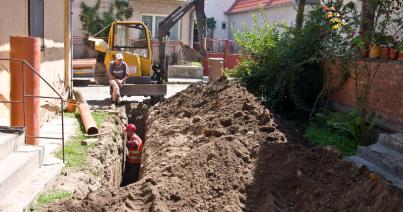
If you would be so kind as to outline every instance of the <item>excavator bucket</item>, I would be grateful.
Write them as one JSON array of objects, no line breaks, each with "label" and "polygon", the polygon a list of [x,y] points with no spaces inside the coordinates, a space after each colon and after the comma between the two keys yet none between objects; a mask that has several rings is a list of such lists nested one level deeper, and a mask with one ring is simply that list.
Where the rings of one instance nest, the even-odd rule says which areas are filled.
[{"label": "excavator bucket", "polygon": [[102,39],[100,39],[91,37],[87,40],[94,42],[95,50],[99,51],[100,52],[107,52],[108,48],[108,44]]},{"label": "excavator bucket", "polygon": [[196,50],[187,45],[182,42],[181,43],[182,51],[184,58],[188,61],[192,61],[197,62],[195,61],[201,62],[202,60],[202,56],[199,51]]}]

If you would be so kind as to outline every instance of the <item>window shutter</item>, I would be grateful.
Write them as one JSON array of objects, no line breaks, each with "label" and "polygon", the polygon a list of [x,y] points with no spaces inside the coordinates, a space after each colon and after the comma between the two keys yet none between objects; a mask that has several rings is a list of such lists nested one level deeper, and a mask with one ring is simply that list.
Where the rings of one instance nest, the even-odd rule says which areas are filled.
[{"label": "window shutter", "polygon": [[29,36],[36,37],[44,38],[44,0],[29,0]]}]

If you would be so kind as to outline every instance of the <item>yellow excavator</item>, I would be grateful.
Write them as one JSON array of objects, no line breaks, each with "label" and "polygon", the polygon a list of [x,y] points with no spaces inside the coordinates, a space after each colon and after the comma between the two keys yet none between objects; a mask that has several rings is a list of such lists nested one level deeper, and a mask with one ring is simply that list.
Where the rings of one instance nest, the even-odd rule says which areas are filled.
[{"label": "yellow excavator", "polygon": [[[124,55],[124,61],[128,64],[129,70],[129,77],[126,83],[121,90],[121,96],[150,96],[153,101],[158,101],[164,98],[167,93],[168,69],[168,61],[165,54],[165,42],[169,35],[169,30],[189,11],[194,7],[197,16],[198,32],[200,40],[203,41],[205,36],[206,18],[204,11],[204,0],[188,0],[180,6],[163,20],[159,25],[158,37],[159,41],[159,63],[154,65],[150,32],[145,23],[140,21],[123,21],[115,20],[106,28],[110,27],[107,41],[98,38],[90,37],[89,40],[94,42],[94,46],[97,51],[101,52],[97,59],[97,64],[94,73],[94,78],[100,84],[109,85],[109,63],[114,60],[115,54],[120,53]],[[205,46],[202,41],[200,51],[202,56],[206,55]]]}]

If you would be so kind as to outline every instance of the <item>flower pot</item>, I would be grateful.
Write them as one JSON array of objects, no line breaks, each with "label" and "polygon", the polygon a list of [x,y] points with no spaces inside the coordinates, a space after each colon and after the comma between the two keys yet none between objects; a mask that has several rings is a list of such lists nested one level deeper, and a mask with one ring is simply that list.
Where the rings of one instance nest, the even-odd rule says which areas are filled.
[{"label": "flower pot", "polygon": [[76,111],[77,106],[78,104],[76,100],[72,99],[70,99],[69,101],[68,99],[66,111],[71,113],[75,113]]},{"label": "flower pot", "polygon": [[389,53],[390,53],[390,57],[388,57],[392,60],[396,60],[399,56],[399,51],[395,49],[392,48]]},{"label": "flower pot", "polygon": [[380,57],[382,52],[382,48],[380,46],[374,45],[373,45],[370,50],[369,57],[372,58],[378,58]]},{"label": "flower pot", "polygon": [[381,47],[381,58],[384,59],[389,59],[390,53],[390,49],[391,48]]},{"label": "flower pot", "polygon": [[403,61],[403,52],[400,52],[399,55],[398,60]]}]

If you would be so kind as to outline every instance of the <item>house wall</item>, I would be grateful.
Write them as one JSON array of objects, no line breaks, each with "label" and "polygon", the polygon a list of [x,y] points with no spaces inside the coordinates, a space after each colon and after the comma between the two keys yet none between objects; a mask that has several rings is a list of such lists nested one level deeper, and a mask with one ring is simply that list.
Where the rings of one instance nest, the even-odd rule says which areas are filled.
[{"label": "house wall", "polygon": [[[282,6],[266,8],[264,11],[265,19],[270,23],[278,22],[279,23],[285,22],[290,25],[294,24],[297,11],[293,6],[289,5],[287,6]],[[250,27],[253,25],[252,15],[256,14],[257,18],[261,21],[262,20],[258,10],[254,11],[251,11],[240,13],[233,14],[229,15],[230,30],[229,34],[229,38],[233,40],[233,32],[238,32],[242,30],[243,26]]]},{"label": "house wall", "polygon": [[[232,5],[235,1],[236,0],[206,0],[205,5],[205,12],[207,17],[209,18],[214,17],[214,18],[216,22],[216,27],[214,31],[214,39],[228,39],[230,26],[228,17],[225,13]],[[226,23],[226,29],[222,29],[222,23]]]},{"label": "house wall", "polygon": [[[73,35],[74,39],[73,44],[74,44],[73,53],[73,57],[76,58],[87,58],[96,57],[97,53],[96,51],[89,47],[84,44],[84,39],[87,35],[88,33],[84,30],[82,28],[82,23],[80,19],[81,9],[80,5],[81,5],[83,1],[85,4],[90,6],[94,6],[97,1],[98,0],[74,0],[72,8],[73,12],[72,22],[73,24]],[[101,0],[99,12],[101,14],[104,12],[108,11],[112,0]]]},{"label": "house wall", "polygon": [[[169,0],[131,0],[130,2],[134,10],[133,16],[131,20],[141,20],[142,15],[156,14],[159,15],[168,15],[172,12],[179,6],[184,3],[184,0],[179,1]],[[188,11],[184,16],[179,23],[179,40],[186,44],[190,44],[191,32],[191,17],[192,11]],[[181,45],[177,42],[171,41],[173,42],[167,42],[166,47],[166,54],[171,55],[175,52],[181,60]],[[152,45],[154,61],[158,61],[158,42],[153,41]]]},{"label": "house wall", "polygon": [[[86,5],[94,6],[97,0],[75,0],[73,6],[73,23],[74,43],[73,58],[87,58],[94,57],[98,54],[94,50],[84,44],[83,38],[86,37],[87,32],[82,29],[82,24],[80,20],[81,9],[80,6],[83,1]],[[129,0],[130,5],[134,8],[133,16],[130,20],[136,21],[141,20],[141,15],[147,14],[168,15],[184,2],[186,0]],[[180,31],[179,40],[185,43],[189,43],[191,35],[191,20],[190,11],[181,19],[179,29]],[[101,3],[99,12],[101,13],[108,10],[112,0],[101,0]],[[158,58],[158,55],[153,58]]]},{"label": "house wall", "polygon": [[[45,46],[44,51],[41,52],[41,68],[40,73],[50,84],[56,88],[59,93],[63,92],[64,82],[64,74],[65,70],[64,57],[65,22],[64,15],[65,7],[64,0],[45,0],[44,11],[44,19],[45,38],[44,42]],[[24,0],[2,0],[2,5],[14,5],[11,7],[0,7],[0,58],[9,58],[10,50],[9,42],[10,36],[28,36],[28,1]],[[4,68],[0,66],[0,77],[2,81],[0,84],[0,99],[5,101],[9,100],[10,90],[10,73],[3,70]],[[9,104],[0,104],[0,125],[9,125]],[[41,81],[41,95],[46,96],[55,96],[49,87],[48,87]],[[2,64],[9,70],[9,64],[5,62],[0,62]],[[41,105],[49,103],[45,101],[41,101]]]},{"label": "house wall", "polygon": [[[403,61],[389,61],[383,62],[375,76],[370,92],[368,102],[370,111],[374,112],[379,115],[380,118],[385,120],[393,125],[398,126],[397,129],[403,130]],[[341,66],[326,64],[327,69],[332,75],[332,80],[331,84],[333,92],[330,96],[331,100],[341,106],[349,107],[350,108],[356,106],[356,98],[355,79],[349,77],[346,82],[343,79],[343,69]],[[374,71],[374,67],[379,63],[375,60],[367,63]]]},{"label": "house wall", "polygon": [[[152,14],[163,15],[167,16],[172,12],[179,6],[184,3],[184,0],[177,1],[173,0],[131,0],[130,3],[134,9],[133,16],[131,20],[142,20],[141,17],[144,14]],[[180,33],[179,40],[186,43],[190,41],[190,12],[189,12],[181,19],[179,29]]]}]

